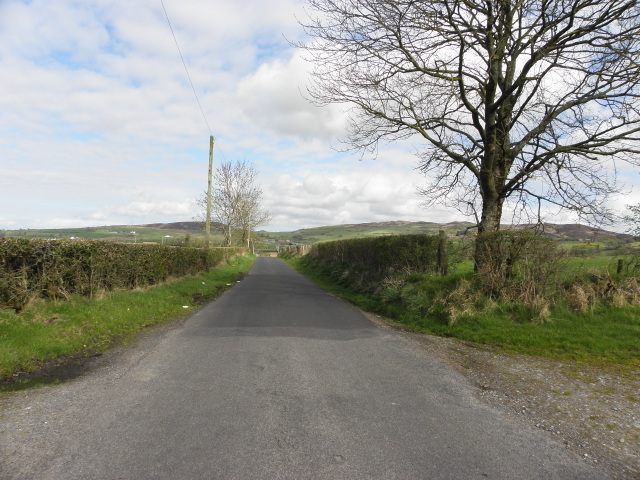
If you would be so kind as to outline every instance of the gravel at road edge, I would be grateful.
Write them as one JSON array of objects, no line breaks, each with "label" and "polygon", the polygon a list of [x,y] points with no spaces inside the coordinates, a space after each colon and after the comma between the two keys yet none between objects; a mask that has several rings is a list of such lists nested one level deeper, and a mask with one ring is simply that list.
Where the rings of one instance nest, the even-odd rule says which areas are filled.
[{"label": "gravel at road edge", "polygon": [[501,409],[507,414],[546,431],[556,440],[579,454],[588,462],[604,467],[613,479],[620,480],[640,479],[640,370],[616,369],[567,361],[561,361],[499,351],[460,340],[416,333],[367,312],[363,312],[374,324],[399,331],[405,336],[415,341],[432,355],[459,371],[477,388],[477,396],[490,405]]}]

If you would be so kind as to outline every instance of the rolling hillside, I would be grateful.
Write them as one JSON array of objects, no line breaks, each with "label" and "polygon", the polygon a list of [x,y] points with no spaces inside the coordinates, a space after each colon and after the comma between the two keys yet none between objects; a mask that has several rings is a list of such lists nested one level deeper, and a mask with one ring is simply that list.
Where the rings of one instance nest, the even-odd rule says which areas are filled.
[{"label": "rolling hillside", "polygon": [[0,230],[0,237],[36,238],[53,239],[68,239],[72,238],[83,239],[95,239],[129,243],[146,242],[173,244],[183,244],[188,235],[192,239],[204,236],[204,230],[199,222],[176,222],[176,223],[137,225],[120,225],[80,228]]},{"label": "rolling hillside", "polygon": [[[264,240],[306,244],[344,239],[406,234],[437,234],[439,230],[443,230],[450,236],[474,235],[475,231],[474,224],[469,222],[454,222],[443,224],[428,222],[417,222],[394,221],[390,222],[379,222],[318,227],[298,230],[290,232],[257,232]],[[617,233],[583,225],[571,224],[544,224],[543,235],[558,241],[569,241],[582,242],[595,241],[616,238],[629,241],[633,239],[631,235]],[[517,228],[515,229],[532,228],[534,226],[517,226],[503,225],[502,229]]]},{"label": "rolling hillside", "polygon": [[[444,230],[450,236],[474,235],[474,224],[467,222],[436,223],[427,222],[390,221],[368,223],[327,226],[301,229],[293,231],[277,232],[260,231],[256,232],[266,245],[280,243],[306,244],[344,239],[407,234],[437,234],[439,230]],[[152,242],[176,245],[183,244],[188,239],[195,242],[204,237],[204,229],[200,222],[186,221],[184,222],[92,227],[67,229],[38,229],[0,230],[0,237],[40,238],[55,239],[71,238],[108,240],[122,242]],[[543,234],[556,240],[582,242],[603,240],[613,238],[628,241],[632,240],[631,236],[582,225],[572,224],[544,224]],[[526,228],[527,226],[512,227],[504,224],[502,229],[513,228]],[[212,225],[212,233],[216,234],[215,225]]]}]

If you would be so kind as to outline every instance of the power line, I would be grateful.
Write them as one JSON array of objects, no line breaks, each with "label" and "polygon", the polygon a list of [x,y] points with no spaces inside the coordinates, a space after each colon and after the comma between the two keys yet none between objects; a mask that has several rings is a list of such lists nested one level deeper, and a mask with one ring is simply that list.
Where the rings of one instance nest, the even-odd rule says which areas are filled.
[{"label": "power line", "polygon": [[183,64],[186,72],[195,97],[210,135],[213,135],[205,114],[199,99],[192,81],[185,61],[180,49],[166,9],[163,0],[160,0],[168,23]]},{"label": "power line", "polygon": [[228,158],[220,148],[219,144],[218,146],[217,144],[217,150],[218,152],[223,158],[228,160]]}]

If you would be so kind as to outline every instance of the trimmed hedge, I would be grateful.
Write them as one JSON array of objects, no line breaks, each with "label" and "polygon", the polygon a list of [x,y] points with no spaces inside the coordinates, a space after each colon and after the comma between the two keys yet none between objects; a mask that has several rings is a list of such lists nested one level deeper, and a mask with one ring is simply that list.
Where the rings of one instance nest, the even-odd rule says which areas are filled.
[{"label": "trimmed hedge", "polygon": [[74,293],[92,297],[98,290],[127,289],[157,284],[171,277],[179,277],[203,272],[235,255],[247,253],[244,248],[214,248],[210,249],[186,248],[146,244],[121,244],[103,241],[49,240],[2,238],[0,242],[0,308],[14,308],[20,311],[32,297],[41,297],[50,299],[67,298]]},{"label": "trimmed hedge", "polygon": [[438,247],[440,239],[438,235],[401,235],[393,236],[345,240],[314,244],[308,255],[322,261],[342,265],[347,267],[365,271],[377,277],[383,277],[394,272],[425,273],[435,273],[439,272],[438,257]]}]

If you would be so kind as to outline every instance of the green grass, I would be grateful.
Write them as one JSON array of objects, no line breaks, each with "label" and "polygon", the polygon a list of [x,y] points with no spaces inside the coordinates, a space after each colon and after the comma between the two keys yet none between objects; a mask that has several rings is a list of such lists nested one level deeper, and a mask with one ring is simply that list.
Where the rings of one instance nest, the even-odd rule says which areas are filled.
[{"label": "green grass", "polygon": [[365,310],[378,313],[415,331],[442,336],[453,337],[510,351],[559,359],[571,359],[584,362],[619,365],[640,366],[640,306],[612,307],[598,307],[584,313],[579,313],[562,304],[551,306],[548,315],[541,319],[538,315],[539,310],[516,304],[502,304],[488,300],[479,295],[469,301],[475,307],[465,311],[465,300],[452,301],[452,305],[459,310],[454,321],[432,307],[434,300],[454,291],[462,280],[471,280],[473,273],[465,270],[446,277],[415,276],[402,289],[387,289],[376,295],[341,284],[311,264],[295,257],[288,260],[292,266],[330,292],[359,306]]},{"label": "green grass", "polygon": [[[603,275],[606,273],[612,274],[616,273],[618,259],[623,259],[625,263],[625,267],[634,258],[630,255],[610,255],[600,254],[600,255],[588,257],[565,257],[560,259],[561,274],[561,278],[567,279],[571,279],[593,273]],[[473,272],[474,264],[472,260],[468,260],[458,263],[450,267],[452,271],[460,273],[468,273]]]},{"label": "green grass", "polygon": [[[636,307],[601,308],[591,312],[579,314],[563,307],[552,307],[549,319],[542,323],[514,320],[513,312],[503,306],[483,314],[463,317],[453,325],[443,325],[430,319],[420,319],[417,325],[421,331],[440,335],[451,336],[483,344],[495,345],[512,351],[555,358],[570,359],[594,362],[633,364],[640,365],[640,309]],[[521,311],[518,316],[522,319],[526,319],[529,312]]]},{"label": "green grass", "polygon": [[[165,226],[160,227],[138,226],[112,226],[79,228],[0,230],[0,236],[19,238],[64,239],[74,238],[92,240],[106,240],[127,243],[137,243],[146,242],[163,243],[169,245],[180,245],[188,234],[192,242],[203,242],[205,238],[204,230],[195,226],[190,230],[169,228]],[[214,245],[222,244],[224,238],[216,232],[211,238]],[[166,238],[167,234],[171,238]]]},{"label": "green grass", "polygon": [[391,235],[422,234],[437,235],[440,229],[445,229],[451,237],[471,224],[452,224],[446,225],[429,222],[387,222],[388,225],[378,223],[370,224],[340,225],[318,227],[302,229],[290,232],[260,232],[260,236],[266,239],[286,239],[292,242],[306,244],[358,238],[368,238]]},{"label": "green grass", "polygon": [[106,350],[116,342],[129,338],[142,329],[176,320],[189,314],[199,305],[213,299],[253,265],[255,256],[237,257],[205,274],[172,281],[156,287],[131,291],[121,291],[105,292],[99,300],[76,296],[67,301],[50,302],[37,300],[18,315],[12,310],[0,310],[0,378],[6,378],[19,371],[31,371],[50,358],[94,354]]}]

